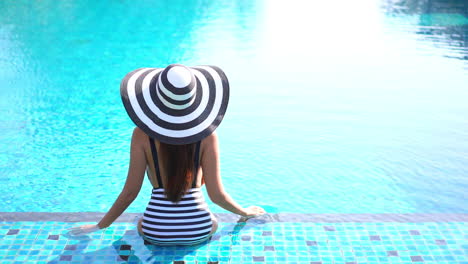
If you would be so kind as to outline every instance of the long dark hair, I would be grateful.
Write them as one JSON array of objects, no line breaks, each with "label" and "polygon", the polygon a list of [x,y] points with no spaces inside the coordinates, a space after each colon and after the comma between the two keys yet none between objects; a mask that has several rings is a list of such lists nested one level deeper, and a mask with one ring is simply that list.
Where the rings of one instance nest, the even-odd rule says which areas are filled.
[{"label": "long dark hair", "polygon": [[180,201],[181,197],[190,187],[193,179],[194,171],[194,160],[195,144],[177,145],[166,144],[161,142],[160,145],[160,149],[167,177],[165,189],[165,194],[168,200],[175,202]]}]

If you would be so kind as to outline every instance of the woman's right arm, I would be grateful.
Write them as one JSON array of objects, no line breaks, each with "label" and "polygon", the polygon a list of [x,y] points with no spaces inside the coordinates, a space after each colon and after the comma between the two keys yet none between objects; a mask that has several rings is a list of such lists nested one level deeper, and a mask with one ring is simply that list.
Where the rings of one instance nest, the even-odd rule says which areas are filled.
[{"label": "woman's right arm", "polygon": [[231,198],[229,194],[225,192],[224,187],[222,183],[220,169],[220,163],[218,142],[216,132],[204,139],[204,146],[201,160],[201,164],[208,194],[212,201],[221,207],[233,213],[246,217],[264,214],[265,212],[261,207],[253,206],[246,208],[242,207]]}]

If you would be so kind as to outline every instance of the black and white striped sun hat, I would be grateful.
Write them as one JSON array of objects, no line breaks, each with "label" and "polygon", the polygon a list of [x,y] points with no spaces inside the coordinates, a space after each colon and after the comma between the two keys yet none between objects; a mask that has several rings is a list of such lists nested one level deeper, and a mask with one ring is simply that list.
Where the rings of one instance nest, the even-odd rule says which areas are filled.
[{"label": "black and white striped sun hat", "polygon": [[141,68],[128,73],[122,81],[120,89],[122,100],[126,110],[133,122],[149,136],[164,143],[177,145],[194,143],[208,136],[215,130],[222,120],[228,105],[229,93],[229,86],[227,78],[223,71],[215,66],[202,66],[188,67],[178,64],[173,64],[163,68]]}]

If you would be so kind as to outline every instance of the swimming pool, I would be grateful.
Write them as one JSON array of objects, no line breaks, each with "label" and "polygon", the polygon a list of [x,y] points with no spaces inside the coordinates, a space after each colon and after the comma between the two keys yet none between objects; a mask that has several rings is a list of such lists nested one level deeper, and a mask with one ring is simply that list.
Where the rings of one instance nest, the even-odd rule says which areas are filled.
[{"label": "swimming pool", "polygon": [[[146,66],[162,66],[173,62],[221,65],[227,74],[232,86],[232,94],[226,118],[218,130],[222,154],[222,172],[228,190],[243,204],[261,203],[275,212],[310,213],[468,213],[466,202],[468,163],[468,111],[466,27],[468,23],[465,9],[455,4],[447,4],[428,12],[394,3],[385,5],[377,1],[361,1],[336,8],[333,3],[284,5],[279,3],[241,1],[230,3],[208,3],[184,1],[169,5],[162,2],[132,4],[125,2],[109,4],[89,1],[66,1],[59,4],[49,1],[31,4],[21,1],[17,4],[1,3],[0,52],[1,84],[0,109],[2,109],[0,142],[1,182],[12,191],[0,193],[0,211],[37,211],[50,212],[105,211],[114,200],[126,177],[129,143],[133,125],[125,112],[119,97],[119,81],[129,70]],[[140,213],[151,193],[147,181],[141,195],[128,211]],[[81,199],[84,192],[93,199]]]},{"label": "swimming pool", "polygon": [[[130,137],[133,126],[120,101],[119,82],[127,72],[139,67],[157,67],[177,62],[189,65],[214,64],[224,69],[231,83],[231,98],[226,117],[218,130],[222,155],[222,172],[227,191],[243,205],[260,204],[276,216],[286,215],[294,219],[289,222],[269,218],[262,228],[252,222],[251,239],[231,257],[248,256],[243,262],[271,261],[268,254],[253,255],[253,241],[270,253],[273,245],[258,236],[259,231],[284,230],[275,239],[295,248],[297,263],[303,248],[329,241],[330,229],[343,227],[340,221],[315,226],[312,220],[299,225],[295,222],[311,214],[337,214],[345,219],[354,214],[373,214],[377,219],[360,218],[349,224],[351,229],[365,231],[369,235],[392,236],[384,230],[417,231],[429,237],[411,240],[409,251],[424,251],[391,259],[405,263],[420,259],[437,263],[466,261],[466,226],[463,218],[440,218],[446,222],[430,224],[439,218],[416,221],[414,217],[402,224],[387,223],[381,214],[467,214],[468,170],[468,66],[468,10],[465,1],[328,1],[324,3],[261,1],[206,2],[202,1],[121,1],[112,3],[83,0],[79,1],[0,2],[0,183],[7,190],[0,193],[0,212],[49,213],[106,212],[122,188],[126,175]],[[70,225],[62,218],[15,217],[2,223],[0,256],[9,256],[6,251],[33,250],[34,239],[54,245],[41,254],[49,261],[54,250],[67,244],[81,246],[63,237],[61,232]],[[343,252],[360,252],[345,249],[350,230],[344,228],[337,237],[342,239],[319,252],[303,255],[310,262],[362,262],[358,255],[346,260]],[[391,237],[389,244],[361,237],[349,240],[369,245],[361,251],[388,255],[387,251],[401,251],[397,244],[407,238]],[[142,213],[150,194],[150,187],[146,179],[140,195],[127,212]],[[221,242],[196,253],[193,258],[224,255]],[[123,223],[110,230],[109,237],[120,237],[131,225]],[[451,252],[439,253],[448,259],[436,259],[429,245]],[[385,262],[377,257],[363,253],[367,262]],[[38,233],[49,232],[53,226],[58,233],[39,238]],[[228,221],[226,234],[229,238],[236,227]],[[98,245],[110,246],[113,242],[103,236]],[[339,260],[331,252],[336,249],[342,253]],[[212,206],[214,212],[223,215],[223,209]],[[278,264],[286,256],[273,255]],[[20,252],[7,260],[20,260]],[[427,249],[417,249],[417,243],[423,243]],[[307,231],[319,233],[314,240]],[[174,261],[177,254],[168,254]]]}]

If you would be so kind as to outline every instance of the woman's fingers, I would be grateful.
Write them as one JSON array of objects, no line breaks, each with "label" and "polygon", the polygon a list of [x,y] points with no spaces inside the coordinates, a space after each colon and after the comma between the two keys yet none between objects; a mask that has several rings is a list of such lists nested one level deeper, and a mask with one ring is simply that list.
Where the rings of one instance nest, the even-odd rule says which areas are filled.
[{"label": "woman's fingers", "polygon": [[99,228],[97,225],[81,225],[83,226],[74,227],[69,229],[69,234],[72,235],[77,236],[86,234],[94,232],[100,229]]},{"label": "woman's fingers", "polygon": [[265,212],[266,211],[262,208],[258,206],[252,206],[255,211],[260,214],[264,214]]},{"label": "woman's fingers", "polygon": [[264,209],[258,206],[251,206],[249,207],[248,208],[249,212],[249,216],[252,217],[261,215],[266,213]]},{"label": "woman's fingers", "polygon": [[69,230],[69,234],[72,235],[76,236],[81,234],[81,230],[79,228],[75,227],[74,228],[70,228]]}]

